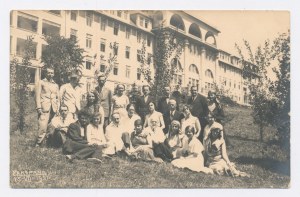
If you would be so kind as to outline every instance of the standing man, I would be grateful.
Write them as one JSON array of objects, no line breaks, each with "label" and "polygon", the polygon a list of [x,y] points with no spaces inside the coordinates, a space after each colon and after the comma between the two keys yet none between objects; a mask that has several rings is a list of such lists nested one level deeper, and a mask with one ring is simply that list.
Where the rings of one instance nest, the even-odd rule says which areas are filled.
[{"label": "standing man", "polygon": [[143,95],[142,97],[141,95],[137,101],[136,106],[137,110],[136,110],[139,115],[140,115],[141,119],[143,122],[143,124],[145,120],[145,116],[149,113],[149,103],[151,102],[155,103],[155,99],[150,94],[150,86],[148,85],[143,85],[142,87]]},{"label": "standing man", "polygon": [[72,113],[74,119],[77,119],[76,115],[81,109],[80,101],[81,99],[81,88],[79,84],[80,77],[77,73],[73,72],[72,71],[70,78],[70,83],[67,83],[61,86],[60,89],[61,102],[62,106],[63,104],[67,106],[69,110],[69,113]]},{"label": "standing man", "polygon": [[48,124],[54,116],[56,114],[58,114],[59,104],[59,88],[57,84],[55,83],[53,79],[54,75],[54,69],[52,68],[47,68],[46,71],[46,78],[43,79],[38,82],[35,91],[36,108],[38,115],[38,134],[39,136],[37,140],[36,146],[40,146],[46,135],[47,126]]},{"label": "standing man", "polygon": [[112,107],[112,91],[106,87],[103,85],[105,85],[106,79],[105,75],[100,75],[98,78],[98,85],[95,89],[94,91],[96,98],[96,102],[97,104],[102,106],[104,111],[104,122],[103,127],[105,132],[105,129],[109,123],[109,119],[111,115]]},{"label": "standing man", "polygon": [[205,118],[208,114],[208,104],[206,98],[198,93],[198,89],[197,86],[191,86],[190,92],[191,90],[191,95],[188,99],[187,104],[191,105],[192,107],[191,111],[192,115],[198,118],[200,122],[201,128],[199,139],[202,143],[203,139],[203,133],[204,129],[207,124],[206,118]]},{"label": "standing man", "polygon": [[169,107],[170,93],[170,87],[164,87],[164,95],[163,97],[159,99],[158,103],[158,107],[157,111],[161,112],[163,114],[167,113],[169,111]]},{"label": "standing man", "polygon": [[163,130],[166,135],[169,131],[170,126],[172,121],[175,120],[181,122],[182,117],[183,119],[183,114],[176,110],[176,100],[174,99],[170,99],[168,104],[169,106],[168,108],[169,110],[163,114],[164,121],[165,125],[165,128]]}]

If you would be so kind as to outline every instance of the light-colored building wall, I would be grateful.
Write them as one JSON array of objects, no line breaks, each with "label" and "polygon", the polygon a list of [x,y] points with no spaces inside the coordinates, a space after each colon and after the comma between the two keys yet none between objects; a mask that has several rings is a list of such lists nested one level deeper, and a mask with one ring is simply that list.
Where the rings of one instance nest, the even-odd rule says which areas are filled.
[{"label": "light-colored building wall", "polygon": [[[28,36],[33,35],[36,46],[36,58],[32,60],[33,66],[32,71],[32,75],[35,79],[33,83],[41,78],[41,69],[43,65],[41,62],[42,48],[46,43],[43,39],[43,33],[59,30],[59,35],[69,38],[71,35],[76,36],[80,47],[85,50],[84,55],[83,74],[84,92],[94,88],[96,84],[96,77],[95,72],[102,72],[103,66],[108,66],[109,55],[114,53],[109,44],[118,43],[117,65],[116,63],[117,73],[113,70],[108,79],[108,83],[113,86],[119,83],[123,83],[129,88],[134,82],[140,85],[145,84],[142,73],[138,80],[138,70],[140,66],[137,55],[139,50],[141,50],[144,41],[146,48],[146,58],[149,54],[153,55],[155,48],[154,44],[155,34],[155,30],[160,26],[162,21],[164,21],[164,27],[177,31],[177,35],[181,37],[185,42],[183,51],[178,60],[179,61],[183,72],[178,72],[173,81],[173,86],[177,85],[180,79],[183,87],[189,87],[192,85],[198,85],[200,94],[207,95],[208,90],[213,89],[214,83],[228,91],[233,100],[241,104],[247,103],[244,98],[247,91],[245,81],[242,76],[242,66],[238,57],[234,56],[227,52],[217,48],[219,30],[200,20],[182,11],[135,11],[115,10],[101,11],[69,10],[61,11],[24,10],[11,12],[10,38],[11,44],[10,52],[11,58],[16,57],[21,60],[20,48],[18,41],[26,40]],[[153,60],[150,66],[154,77]],[[101,43],[105,45],[105,51],[101,50]],[[125,52],[129,50],[129,57]]]}]

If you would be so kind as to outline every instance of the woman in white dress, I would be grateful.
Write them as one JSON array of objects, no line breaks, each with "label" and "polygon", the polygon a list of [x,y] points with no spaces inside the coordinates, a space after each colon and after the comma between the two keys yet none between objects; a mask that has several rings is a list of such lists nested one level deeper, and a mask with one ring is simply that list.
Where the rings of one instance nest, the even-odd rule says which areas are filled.
[{"label": "woman in white dress", "polygon": [[101,123],[101,114],[98,112],[96,112],[93,116],[91,122],[92,123],[88,125],[86,129],[86,133],[88,144],[91,145],[97,146],[101,149],[103,154],[106,154],[106,149],[108,148],[108,144],[105,136],[103,130],[103,120]]},{"label": "woman in white dress", "polygon": [[203,146],[200,141],[196,138],[195,133],[195,128],[192,126],[187,126],[185,130],[185,135],[186,135],[183,139],[183,150],[182,155],[183,156],[178,159],[176,159],[171,162],[175,167],[182,168],[187,168],[193,171],[197,172],[201,172],[208,173],[212,174],[213,172],[211,169],[204,167],[204,159],[202,153],[204,149]]},{"label": "woman in white dress", "polygon": [[157,122],[157,126],[162,129],[166,128],[165,127],[165,124],[163,119],[163,115],[159,112],[158,113],[155,109],[155,103],[153,102],[149,102],[149,114],[146,115],[144,124],[144,128],[148,127],[149,126],[151,127],[152,126],[151,123],[153,120]]},{"label": "woman in white dress", "polygon": [[197,138],[200,134],[201,130],[201,126],[198,118],[193,116],[191,113],[191,106],[189,105],[184,105],[183,107],[183,111],[184,117],[181,121],[181,131],[185,131],[186,127],[189,126],[193,126],[195,129],[195,135]]},{"label": "woman in white dress", "polygon": [[128,104],[126,108],[127,112],[127,116],[125,120],[124,119],[124,123],[125,129],[123,130],[129,134],[131,134],[133,131],[135,127],[134,124],[136,120],[141,119],[139,115],[137,115],[135,109],[136,109],[135,104]]},{"label": "woman in white dress", "polygon": [[120,116],[120,121],[121,125],[123,123],[125,118],[127,117],[127,113],[126,108],[129,103],[129,98],[124,94],[125,88],[126,87],[122,84],[118,84],[117,87],[117,94],[112,97],[112,109],[113,113],[116,112],[118,112]]}]

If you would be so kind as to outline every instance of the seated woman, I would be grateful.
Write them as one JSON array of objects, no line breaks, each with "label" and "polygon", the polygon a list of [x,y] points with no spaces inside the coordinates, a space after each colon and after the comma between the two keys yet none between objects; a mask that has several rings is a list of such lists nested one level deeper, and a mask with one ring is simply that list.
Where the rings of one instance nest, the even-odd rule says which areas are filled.
[{"label": "seated woman", "polygon": [[101,122],[101,117],[100,113],[96,112],[93,116],[91,122],[92,123],[87,126],[87,140],[89,145],[93,145],[98,146],[102,149],[102,153],[105,154],[106,151],[105,150],[108,146],[108,144],[103,131],[103,122]]},{"label": "seated woman", "polygon": [[219,175],[222,175],[227,174],[235,177],[236,176],[249,176],[249,175],[243,172],[236,170],[233,163],[231,163],[228,157],[226,149],[226,144],[221,134],[221,129],[219,128],[213,128],[209,134],[207,139],[205,141],[205,153],[207,156],[207,162],[206,162],[208,167],[213,170],[213,172]]},{"label": "seated woman", "polygon": [[215,121],[215,118],[213,113],[209,112],[206,118],[208,122],[209,123],[205,126],[204,130],[203,141],[203,145],[205,141],[208,137],[210,133],[213,128],[219,128],[221,131],[221,135],[223,139],[223,126],[219,123]]},{"label": "seated woman", "polygon": [[229,170],[229,166],[231,165],[226,151],[226,147],[224,139],[222,137],[220,128],[213,128],[209,134],[207,138],[204,143],[205,149],[205,153],[207,156],[207,166],[211,169],[217,174],[222,175]]},{"label": "seated woman", "polygon": [[161,128],[162,129],[166,128],[165,127],[165,124],[163,119],[163,115],[159,112],[158,113],[155,109],[155,103],[151,101],[151,103],[150,101],[148,105],[149,107],[149,114],[146,115],[144,124],[144,128],[148,127],[150,126],[151,128],[151,120],[155,120],[158,124],[157,126]]},{"label": "seated woman", "polygon": [[193,126],[195,130],[195,136],[198,138],[200,134],[201,130],[201,126],[198,118],[193,116],[191,113],[192,106],[190,105],[184,105],[183,107],[183,111],[184,117],[185,118],[181,119],[181,131],[185,131],[186,127],[189,126]]},{"label": "seated woman", "polygon": [[195,128],[192,126],[187,126],[185,129],[185,135],[186,135],[183,140],[183,146],[182,155],[183,156],[178,159],[176,159],[171,162],[175,167],[182,168],[187,168],[193,171],[198,172],[211,173],[212,175],[213,171],[211,169],[204,167],[204,161],[203,157],[202,152],[204,149],[200,141],[196,138],[195,133]]},{"label": "seated woman", "polygon": [[152,147],[152,141],[151,137],[147,133],[143,131],[142,123],[143,122],[139,119],[134,122],[135,127],[133,132],[131,134],[131,145],[132,147],[131,152],[131,156],[136,159],[140,159],[146,161],[155,161],[160,163],[163,162],[160,158],[156,158],[154,155]]},{"label": "seated woman", "polygon": [[165,161],[170,161],[176,158],[181,156],[183,145],[182,141],[183,135],[180,135],[180,125],[179,121],[173,120],[171,123],[169,131],[167,134],[167,138],[165,139],[164,143],[160,143],[155,146],[154,147],[155,154],[156,156],[161,158]]}]

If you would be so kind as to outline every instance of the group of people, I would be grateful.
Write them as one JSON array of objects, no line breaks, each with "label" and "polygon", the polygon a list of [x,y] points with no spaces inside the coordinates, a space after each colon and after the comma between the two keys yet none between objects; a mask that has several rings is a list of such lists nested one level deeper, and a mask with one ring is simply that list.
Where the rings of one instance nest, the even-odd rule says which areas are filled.
[{"label": "group of people", "polygon": [[170,87],[164,87],[164,96],[156,103],[154,97],[150,95],[151,89],[147,84],[142,87],[143,96],[128,97],[124,92],[126,87],[122,84],[117,85],[115,94],[105,86],[106,79],[104,75],[98,76],[98,86],[87,94],[86,105],[81,107],[79,85],[80,76],[75,73],[70,74],[70,82],[63,85],[59,88],[53,79],[54,75],[54,69],[48,68],[45,78],[38,83],[36,89],[36,100],[38,116],[39,135],[36,146],[41,146],[44,141],[55,147],[62,147],[64,153],[70,162],[80,159],[84,159],[97,163],[101,163],[103,158],[110,158],[114,155],[124,155],[132,159],[159,162],[171,162],[175,167],[188,169],[198,172],[222,174],[229,172],[239,174],[229,159],[226,150],[226,140],[223,126],[224,112],[214,92],[208,92],[208,99],[199,94],[196,86],[190,87],[191,95],[183,105],[183,110],[179,111],[180,99],[171,97]]}]

